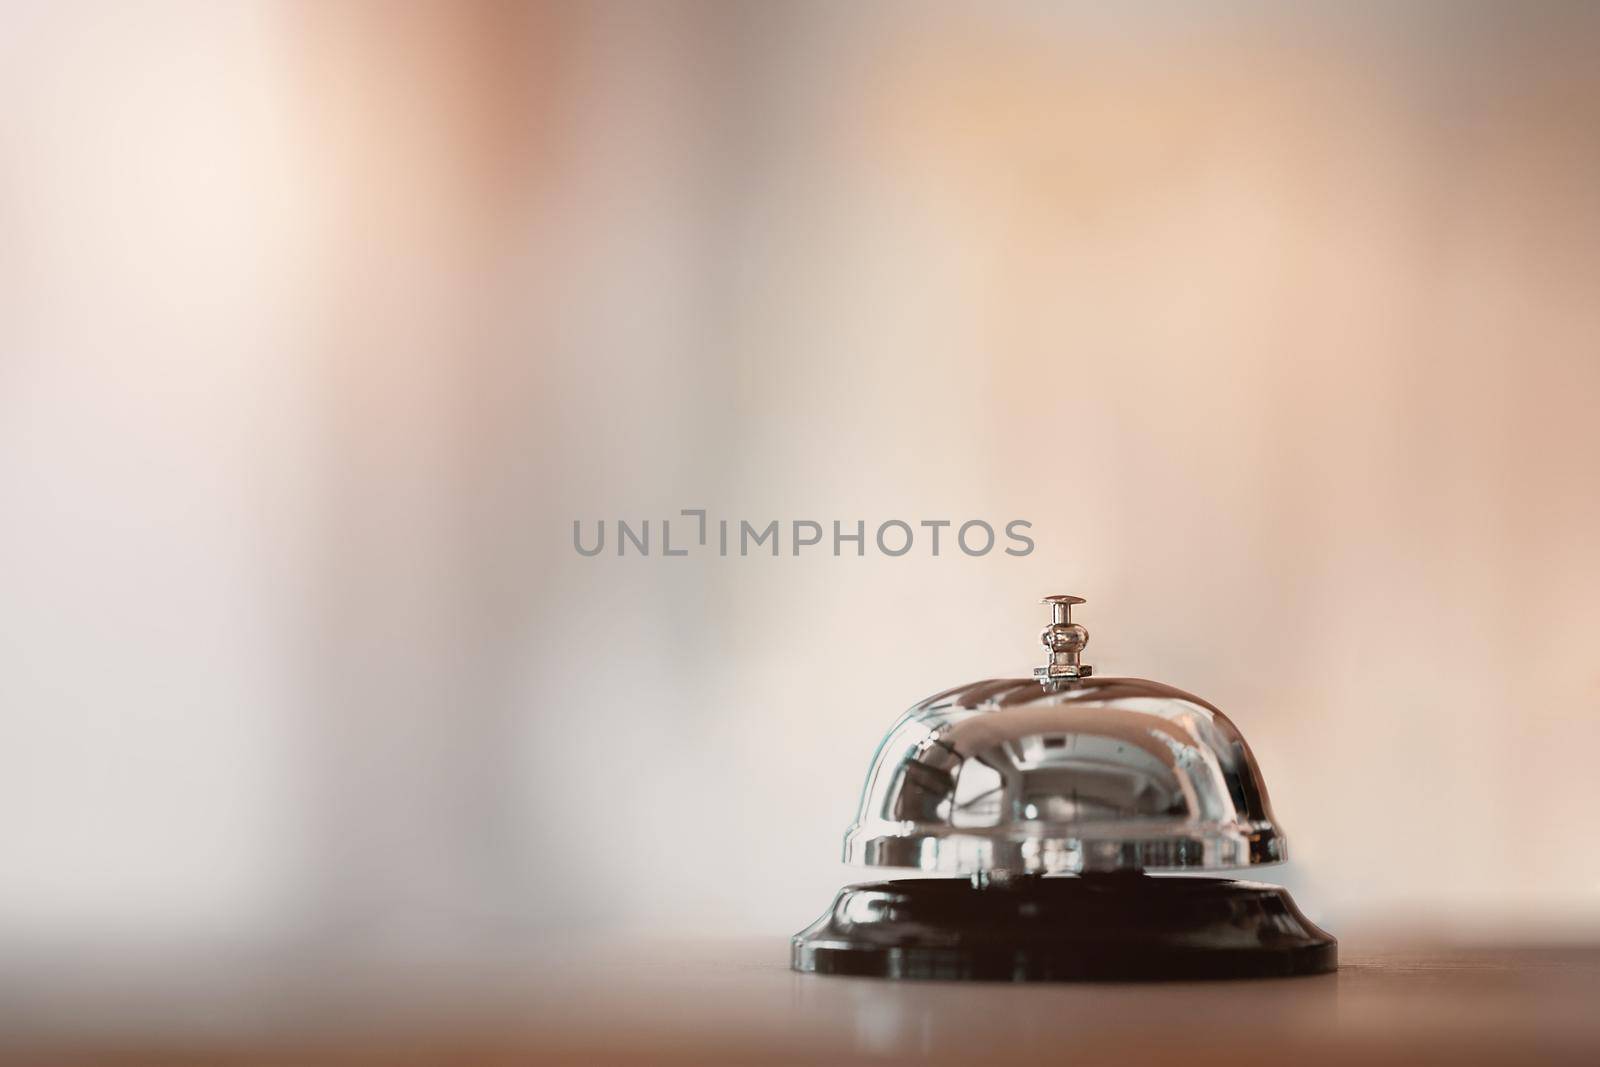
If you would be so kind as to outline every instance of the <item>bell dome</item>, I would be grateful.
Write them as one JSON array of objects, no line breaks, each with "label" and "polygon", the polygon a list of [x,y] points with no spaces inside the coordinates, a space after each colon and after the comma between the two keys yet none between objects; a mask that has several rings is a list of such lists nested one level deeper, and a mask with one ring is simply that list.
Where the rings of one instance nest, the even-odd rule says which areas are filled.
[{"label": "bell dome", "polygon": [[1286,843],[1274,821],[1259,769],[1241,734],[1220,710],[1198,697],[1161,683],[1129,678],[1099,678],[1080,660],[1089,632],[1070,618],[1079,596],[1047,596],[1053,619],[1040,636],[1049,658],[1032,679],[988,680],[948,690],[913,707],[892,727],[874,755],[855,822],[845,836],[845,861],[858,864],[975,875],[987,872],[1054,873],[1223,869],[1278,863],[1286,857]]},{"label": "bell dome", "polygon": [[890,729],[872,761],[856,820],[846,834],[845,860],[856,864],[966,874],[997,870],[1033,873],[1226,869],[1281,862],[1287,855],[1255,760],[1237,728],[1215,706],[1181,690],[1146,680],[1087,677],[1067,681],[997,680],[980,682],[941,693],[913,707]]}]

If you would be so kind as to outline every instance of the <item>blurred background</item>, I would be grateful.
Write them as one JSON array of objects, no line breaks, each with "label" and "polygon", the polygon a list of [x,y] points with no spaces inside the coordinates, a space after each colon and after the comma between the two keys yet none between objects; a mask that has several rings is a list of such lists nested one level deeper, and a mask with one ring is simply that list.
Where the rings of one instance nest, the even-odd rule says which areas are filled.
[{"label": "blurred background", "polygon": [[[852,876],[837,855],[874,744],[903,707],[952,685],[1032,668],[1045,593],[1079,593],[1097,671],[1163,679],[1218,703],[1250,738],[1293,846],[1281,879],[1328,929],[1563,941],[1600,934],[1600,851],[1593,847],[1600,721],[1600,7],[1578,3],[837,4],[4,2],[0,26],[0,952],[227,944],[451,951],[516,937],[762,934],[776,955]],[[686,507],[733,519],[1032,521],[1032,555],[580,557],[571,523],[672,518]]]}]

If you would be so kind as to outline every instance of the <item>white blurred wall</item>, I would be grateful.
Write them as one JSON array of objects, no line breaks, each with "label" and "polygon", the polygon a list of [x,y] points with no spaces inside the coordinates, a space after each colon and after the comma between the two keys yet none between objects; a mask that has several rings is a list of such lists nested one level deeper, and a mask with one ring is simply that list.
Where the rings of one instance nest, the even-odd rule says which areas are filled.
[{"label": "white blurred wall", "polygon": [[298,276],[306,231],[285,47],[274,10],[258,5],[5,5],[0,41],[0,357],[0,930],[7,939],[45,941],[231,933],[242,927],[278,929],[299,883],[303,750],[299,710],[307,699],[298,629],[305,620],[309,467],[315,426],[308,386],[306,294]]},{"label": "white blurred wall", "polygon": [[[1157,677],[1205,695],[1230,713],[1255,746],[1295,852],[1284,878],[1329,926],[1417,925],[1475,936],[1559,935],[1600,924],[1600,859],[1586,846],[1600,728],[1600,505],[1596,499],[1600,240],[1600,16],[1580,5],[1075,6],[601,5],[506,7],[155,4],[7,10],[0,301],[0,639],[0,937],[330,930],[363,939],[438,939],[513,928],[792,931],[849,875],[834,860],[873,744],[899,710],[932,691],[1033,663],[1041,593],[1079,592],[1097,670]],[[1029,557],[582,558],[571,550],[571,520],[661,518],[695,506],[734,519],[1031,519],[1039,548]]]}]

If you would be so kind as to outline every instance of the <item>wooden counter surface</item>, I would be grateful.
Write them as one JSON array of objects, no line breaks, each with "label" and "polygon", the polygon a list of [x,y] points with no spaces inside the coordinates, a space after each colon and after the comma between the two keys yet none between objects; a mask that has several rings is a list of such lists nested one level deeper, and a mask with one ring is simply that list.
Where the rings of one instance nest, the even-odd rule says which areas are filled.
[{"label": "wooden counter surface", "polygon": [[0,1058],[17,1063],[674,1063],[875,1062],[931,1059],[944,1062],[1229,1063],[1568,1062],[1600,1065],[1600,949],[1409,949],[1343,944],[1341,971],[1329,976],[1224,983],[1004,985],[885,981],[798,975],[788,971],[783,937],[759,942],[547,944],[428,962],[305,956],[264,959],[244,953],[125,954],[103,961],[13,956],[0,963]]}]

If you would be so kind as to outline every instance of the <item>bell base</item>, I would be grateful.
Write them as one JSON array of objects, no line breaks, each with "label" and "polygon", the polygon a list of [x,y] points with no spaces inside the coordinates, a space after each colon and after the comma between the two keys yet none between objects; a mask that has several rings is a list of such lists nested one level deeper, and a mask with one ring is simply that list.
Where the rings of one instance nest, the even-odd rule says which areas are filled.
[{"label": "bell base", "polygon": [[1025,876],[977,887],[970,879],[939,878],[894,880],[843,887],[828,912],[792,939],[791,967],[799,972],[901,979],[947,979],[1001,981],[1138,981],[1261,978],[1328,973],[1337,968],[1337,940],[1307,920],[1282,887],[1223,879],[1129,873],[1065,877]]}]

